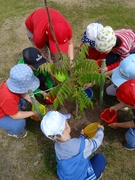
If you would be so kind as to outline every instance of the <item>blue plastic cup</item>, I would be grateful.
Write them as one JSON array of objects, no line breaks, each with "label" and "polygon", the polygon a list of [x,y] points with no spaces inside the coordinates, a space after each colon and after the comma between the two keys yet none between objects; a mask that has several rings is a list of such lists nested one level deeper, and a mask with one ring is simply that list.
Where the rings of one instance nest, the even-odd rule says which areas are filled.
[{"label": "blue plastic cup", "polygon": [[94,98],[93,97],[93,92],[91,88],[89,88],[85,90],[85,92],[90,99]]}]

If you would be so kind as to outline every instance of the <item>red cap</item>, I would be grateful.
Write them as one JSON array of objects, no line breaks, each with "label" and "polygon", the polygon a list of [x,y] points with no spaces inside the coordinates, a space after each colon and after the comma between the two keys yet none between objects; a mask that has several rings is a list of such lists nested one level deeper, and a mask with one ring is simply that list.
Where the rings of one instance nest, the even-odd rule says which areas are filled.
[{"label": "red cap", "polygon": [[[71,28],[70,30],[70,24],[69,26],[68,22],[59,20],[57,19],[56,21],[56,18],[54,22],[52,19],[52,23],[56,38],[57,41],[61,52],[66,53],[68,52],[68,42],[70,39],[72,32]],[[50,26],[48,30],[49,43],[50,49],[52,53],[56,54],[58,51],[53,37]]]},{"label": "red cap", "polygon": [[135,105],[135,78],[131,79],[125,82],[118,87],[116,94],[117,98],[121,101],[126,104],[133,105],[131,106]]}]

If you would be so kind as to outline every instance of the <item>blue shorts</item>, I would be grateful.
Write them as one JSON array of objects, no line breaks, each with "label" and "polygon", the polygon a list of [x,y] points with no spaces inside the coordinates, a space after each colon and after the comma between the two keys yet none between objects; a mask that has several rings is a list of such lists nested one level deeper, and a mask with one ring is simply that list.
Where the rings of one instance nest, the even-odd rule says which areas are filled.
[{"label": "blue shorts", "polygon": [[107,163],[106,160],[105,156],[101,153],[97,153],[96,155],[91,158],[91,160],[90,160],[94,171],[97,178],[98,179],[103,172],[105,168]]}]

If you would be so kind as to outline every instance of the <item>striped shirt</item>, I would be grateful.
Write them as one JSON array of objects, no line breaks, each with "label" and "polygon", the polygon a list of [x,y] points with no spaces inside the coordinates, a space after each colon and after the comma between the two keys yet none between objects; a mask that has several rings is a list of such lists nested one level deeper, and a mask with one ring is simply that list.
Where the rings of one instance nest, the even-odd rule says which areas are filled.
[{"label": "striped shirt", "polygon": [[130,53],[131,51],[135,50],[135,31],[130,29],[121,29],[119,30],[115,30],[115,34],[119,39],[120,37],[120,39],[122,43],[120,45],[113,48],[112,51],[113,52],[120,55],[121,56],[121,60],[122,60],[127,57]]}]

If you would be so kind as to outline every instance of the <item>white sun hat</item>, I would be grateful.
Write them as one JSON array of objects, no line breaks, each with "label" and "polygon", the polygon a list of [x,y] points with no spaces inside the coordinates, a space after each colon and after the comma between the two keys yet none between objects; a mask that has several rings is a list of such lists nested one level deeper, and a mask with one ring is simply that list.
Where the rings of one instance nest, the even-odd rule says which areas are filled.
[{"label": "white sun hat", "polygon": [[55,136],[53,137],[58,136],[62,136],[62,132],[64,131],[66,124],[66,120],[70,118],[71,116],[71,114],[63,114],[57,111],[50,111],[46,113],[41,122],[40,126],[41,130],[45,136],[49,138],[49,139],[53,139],[50,137]]},{"label": "white sun hat", "polygon": [[95,39],[97,36],[97,32],[103,28],[103,25],[99,23],[91,23],[87,26],[86,31],[86,35],[89,40],[95,41]]},{"label": "white sun hat", "polygon": [[116,37],[115,33],[111,27],[110,26],[106,26],[103,28],[98,30],[96,39],[95,40],[95,47],[97,51],[101,52],[105,52],[109,51],[115,46],[116,42]]}]

